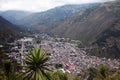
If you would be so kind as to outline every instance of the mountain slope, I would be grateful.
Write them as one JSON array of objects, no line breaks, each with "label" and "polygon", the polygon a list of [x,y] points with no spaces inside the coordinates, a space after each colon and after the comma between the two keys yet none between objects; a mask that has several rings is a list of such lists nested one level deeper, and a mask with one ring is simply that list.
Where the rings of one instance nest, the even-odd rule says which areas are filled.
[{"label": "mountain slope", "polygon": [[24,18],[19,21],[21,25],[22,24],[26,26],[31,26],[32,28],[36,28],[38,30],[42,31],[41,28],[48,27],[49,27],[50,24],[56,21],[60,21],[65,19],[66,18],[70,17],[75,14],[79,13],[81,11],[87,10],[86,9],[91,7],[94,6],[99,5],[97,3],[95,4],[90,4],[76,5],[67,5],[59,7],[54,8],[50,10],[44,12],[36,13],[31,14],[31,15]]},{"label": "mountain slope", "polygon": [[8,21],[2,17],[0,15],[0,44],[4,44],[4,43],[13,41],[14,39],[19,37],[20,33],[20,31],[16,26],[12,24]]},{"label": "mountain slope", "polygon": [[101,57],[116,58],[120,58],[120,7],[119,9],[120,5],[119,7],[120,1],[117,1],[116,3],[115,1],[113,5],[112,3],[108,5],[107,3],[106,6],[109,6],[108,10],[112,12],[117,18],[118,20],[112,25],[113,26],[109,28],[104,31],[100,34],[99,35],[98,37],[97,35],[97,40],[92,44],[94,45],[98,45],[95,47],[97,48],[92,50],[91,49],[90,54],[93,55]]},{"label": "mountain slope", "polygon": [[119,15],[117,11],[115,14],[115,9],[111,9],[110,11],[111,6],[112,7],[114,6],[112,5],[117,6],[117,3],[112,2],[108,2],[108,3],[103,4],[97,7],[96,7],[89,9],[88,9],[84,12],[74,16],[70,18],[65,21],[61,22],[61,24],[59,25],[51,31],[52,33],[58,35],[62,37],[64,36],[65,37],[69,37],[73,39],[78,39],[82,41],[84,43],[82,44],[87,44],[91,42],[91,43],[95,41],[96,41],[96,37],[104,31],[109,28],[113,26],[113,24],[117,22],[119,20],[117,15]]},{"label": "mountain slope", "polygon": [[0,15],[3,17],[7,20],[14,24],[17,24],[19,22],[17,21],[31,14],[31,12],[23,11],[9,10],[7,11],[0,12]]}]

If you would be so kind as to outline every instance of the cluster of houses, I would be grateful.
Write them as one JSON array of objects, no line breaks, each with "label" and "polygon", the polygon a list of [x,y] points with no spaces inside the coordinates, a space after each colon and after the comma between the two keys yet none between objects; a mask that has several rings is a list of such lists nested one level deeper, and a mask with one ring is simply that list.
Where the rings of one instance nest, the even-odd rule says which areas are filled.
[{"label": "cluster of houses", "polygon": [[45,51],[47,51],[48,54],[49,52],[50,59],[50,63],[54,64],[54,66],[53,65],[52,69],[56,69],[56,67],[55,65],[61,65],[58,67],[57,68],[64,70],[63,71],[75,74],[76,73],[82,72],[82,70],[85,70],[91,67],[99,67],[101,65],[105,65],[109,67],[110,69],[117,68],[118,68],[118,67],[120,64],[120,60],[116,59],[109,59],[103,58],[99,58],[95,56],[88,56],[86,52],[77,47],[77,44],[70,43],[64,42],[55,42],[48,40],[50,41],[45,41],[45,40],[40,43],[45,44],[42,46]]}]

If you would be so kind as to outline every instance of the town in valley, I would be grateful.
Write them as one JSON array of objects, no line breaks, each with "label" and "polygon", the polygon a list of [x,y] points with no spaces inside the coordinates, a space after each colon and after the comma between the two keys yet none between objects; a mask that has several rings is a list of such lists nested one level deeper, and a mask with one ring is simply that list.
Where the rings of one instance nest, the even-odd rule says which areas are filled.
[{"label": "town in valley", "polygon": [[[46,54],[49,58],[48,64],[49,63],[52,65],[47,67],[49,67],[49,69],[54,70],[59,69],[63,71],[64,72],[73,73],[71,74],[76,74],[76,75],[80,73],[82,74],[83,71],[89,69],[90,67],[94,67],[98,68],[101,65],[105,65],[111,69],[118,68],[120,63],[120,60],[118,59],[103,58],[100,58],[95,56],[91,56],[86,52],[86,48],[79,48],[78,45],[80,42],[81,41],[71,40],[69,38],[65,38],[51,37],[49,35],[45,34],[36,34],[32,35],[16,40],[12,43],[8,43],[9,49],[7,52],[7,54],[12,62],[16,62],[21,65],[25,65],[23,59],[25,59],[25,56],[28,55],[29,55],[29,50],[33,50],[35,46],[37,48],[43,47],[42,48],[46,53]],[[0,48],[5,47],[1,45]]]}]

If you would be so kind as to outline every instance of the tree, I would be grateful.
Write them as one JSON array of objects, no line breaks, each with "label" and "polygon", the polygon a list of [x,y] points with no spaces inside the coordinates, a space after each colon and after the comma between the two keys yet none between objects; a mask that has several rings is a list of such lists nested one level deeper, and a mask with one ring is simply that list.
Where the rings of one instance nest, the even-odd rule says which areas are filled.
[{"label": "tree", "polygon": [[7,78],[7,80],[10,80],[11,66],[11,64],[10,60],[5,60],[4,63],[4,73]]},{"label": "tree", "polygon": [[29,51],[29,55],[27,55],[25,60],[26,66],[24,66],[25,68],[25,75],[24,79],[31,80],[31,79],[36,80],[49,80],[49,78],[46,74],[46,72],[45,74],[46,70],[50,70],[47,68],[49,64],[47,63],[48,59],[48,57],[47,57],[45,52],[44,52],[42,48],[38,49],[34,48],[34,51]]},{"label": "tree", "polygon": [[103,80],[106,78],[107,67],[103,65],[100,67],[100,73],[102,76]]},{"label": "tree", "polygon": [[89,68],[88,71],[89,75],[88,80],[93,80],[96,76],[97,74],[97,70],[94,68]]}]

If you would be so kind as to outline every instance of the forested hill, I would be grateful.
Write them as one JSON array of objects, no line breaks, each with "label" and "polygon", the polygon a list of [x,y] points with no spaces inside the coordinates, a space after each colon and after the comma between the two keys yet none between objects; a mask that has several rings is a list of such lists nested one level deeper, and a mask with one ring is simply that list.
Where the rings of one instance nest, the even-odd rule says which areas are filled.
[{"label": "forested hill", "polygon": [[96,41],[92,44],[96,45],[97,43],[96,49],[92,50],[91,53],[93,55],[95,55],[101,57],[116,58],[120,58],[120,1],[116,1],[116,2],[107,3],[101,6],[105,6],[107,10],[115,16],[116,18],[115,22],[111,24],[111,26],[105,30],[100,34],[96,37]]},{"label": "forested hill", "polygon": [[112,5],[116,6],[117,8],[117,4],[113,2],[107,2],[109,3],[105,3],[99,6],[90,8],[83,12],[81,12],[78,14],[72,17],[67,19],[68,20],[65,20],[57,25],[58,26],[51,30],[52,33],[63,37],[63,36],[65,37],[69,37],[73,39],[77,39],[82,41],[84,45],[85,44],[88,44],[95,41],[97,36],[107,29],[111,27],[111,26],[117,22],[118,18],[119,17],[115,16],[120,14],[117,12],[115,12],[115,9],[111,11],[110,12],[110,7],[112,7]]},{"label": "forested hill", "polygon": [[2,17],[0,15],[0,44],[4,44],[4,43],[13,41],[13,40],[21,35],[20,33],[20,29],[8,21]]}]

